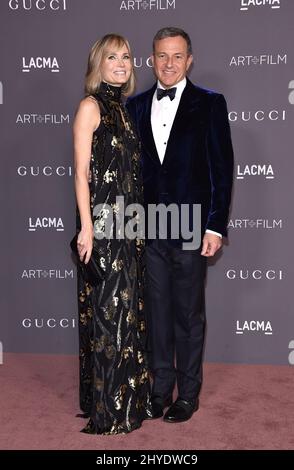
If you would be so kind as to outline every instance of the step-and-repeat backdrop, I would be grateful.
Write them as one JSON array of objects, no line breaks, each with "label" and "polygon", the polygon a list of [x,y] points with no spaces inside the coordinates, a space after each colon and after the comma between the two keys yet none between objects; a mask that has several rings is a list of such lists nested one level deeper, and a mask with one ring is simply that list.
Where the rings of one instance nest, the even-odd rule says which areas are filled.
[{"label": "step-and-repeat backdrop", "polygon": [[293,257],[293,138],[294,106],[293,33],[294,1],[288,0],[0,0],[0,47],[1,257],[0,270],[1,284],[0,351],[40,353],[78,353],[78,330],[75,268],[70,255],[69,242],[75,230],[75,203],[73,187],[72,138],[72,124],[77,105],[83,94],[83,83],[89,49],[96,39],[109,32],[118,32],[128,37],[133,49],[139,92],[151,86],[154,80],[150,60],[152,37],[162,26],[179,26],[190,34],[194,50],[194,65],[189,75],[193,82],[223,93],[227,98],[235,155],[234,194],[229,224],[229,240],[221,255],[209,267],[207,285],[207,309],[208,323],[205,360],[250,363],[294,364],[294,322],[292,301]]}]

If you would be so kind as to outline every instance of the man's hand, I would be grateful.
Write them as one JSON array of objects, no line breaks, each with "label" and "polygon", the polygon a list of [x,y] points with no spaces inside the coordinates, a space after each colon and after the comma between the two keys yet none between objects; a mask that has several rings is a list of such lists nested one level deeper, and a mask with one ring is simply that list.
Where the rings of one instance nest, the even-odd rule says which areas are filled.
[{"label": "man's hand", "polygon": [[221,248],[222,244],[222,239],[217,235],[209,233],[205,233],[204,237],[203,238],[203,244],[202,248],[201,255],[208,257],[211,257]]}]

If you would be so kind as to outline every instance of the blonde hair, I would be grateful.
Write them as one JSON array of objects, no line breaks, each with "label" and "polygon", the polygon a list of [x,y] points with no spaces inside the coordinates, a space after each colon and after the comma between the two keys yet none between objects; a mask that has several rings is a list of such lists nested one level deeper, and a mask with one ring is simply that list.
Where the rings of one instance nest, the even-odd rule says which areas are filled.
[{"label": "blonde hair", "polygon": [[95,93],[99,87],[102,81],[101,65],[110,48],[120,49],[125,45],[131,58],[132,68],[130,77],[126,83],[122,85],[122,94],[129,96],[135,91],[135,77],[133,64],[133,60],[128,40],[122,36],[117,34],[112,33],[106,35],[94,43],[89,54],[87,71],[85,79],[85,92],[87,95]]}]

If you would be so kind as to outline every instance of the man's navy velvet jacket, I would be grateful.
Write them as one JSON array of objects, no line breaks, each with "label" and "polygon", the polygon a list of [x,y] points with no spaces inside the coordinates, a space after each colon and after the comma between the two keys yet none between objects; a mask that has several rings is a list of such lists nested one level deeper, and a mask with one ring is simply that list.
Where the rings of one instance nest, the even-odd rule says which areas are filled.
[{"label": "man's navy velvet jacket", "polygon": [[226,236],[233,177],[233,152],[226,103],[223,95],[195,86],[187,78],[187,84],[182,94],[167,145],[165,156],[162,165],[159,159],[153,137],[151,123],[151,106],[156,84],[150,90],[128,99],[127,108],[134,122],[142,143],[142,155],[144,190],[145,205],[163,203],[167,205],[174,203],[180,207],[181,204],[201,204],[201,235],[207,228]]}]

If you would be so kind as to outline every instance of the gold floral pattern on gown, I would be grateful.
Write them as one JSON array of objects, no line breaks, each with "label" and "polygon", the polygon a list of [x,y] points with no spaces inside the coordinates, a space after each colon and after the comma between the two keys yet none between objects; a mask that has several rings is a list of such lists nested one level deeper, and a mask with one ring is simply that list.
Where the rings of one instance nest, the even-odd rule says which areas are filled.
[{"label": "gold floral pattern on gown", "polygon": [[[141,426],[142,421],[151,416],[150,384],[145,352],[145,324],[142,292],[144,275],[143,256],[144,244],[142,240],[118,239],[103,238],[95,242],[98,248],[100,265],[105,271],[105,282],[94,288],[82,277],[82,273],[78,270],[78,289],[80,360],[80,407],[90,419],[83,432],[97,434],[110,434],[127,433]],[[100,211],[93,216],[94,233],[104,232],[108,213],[103,204],[107,203],[113,210],[114,215],[118,210],[116,196],[123,196],[125,208],[130,203],[142,203],[142,186],[139,155],[139,143],[125,108],[121,101],[121,89],[102,83],[97,93],[92,96],[99,104],[101,119],[100,125],[93,135],[89,182],[91,212],[100,203]],[[80,219],[77,211],[77,229],[80,230]],[[116,233],[115,219],[112,233]]]}]

